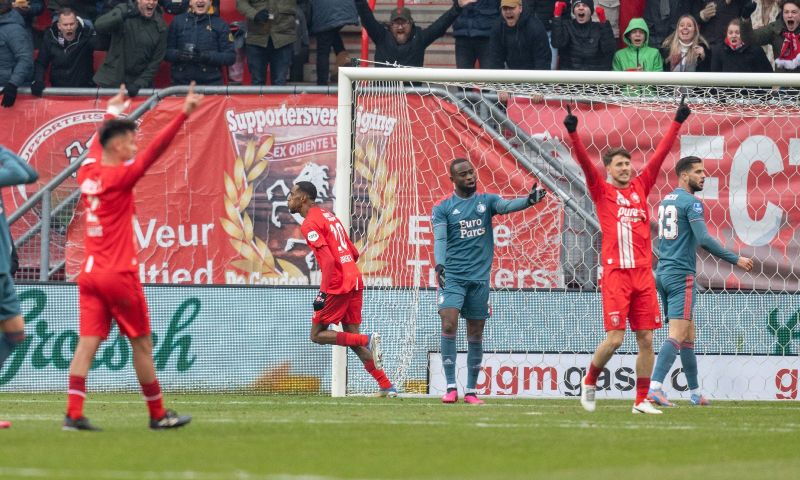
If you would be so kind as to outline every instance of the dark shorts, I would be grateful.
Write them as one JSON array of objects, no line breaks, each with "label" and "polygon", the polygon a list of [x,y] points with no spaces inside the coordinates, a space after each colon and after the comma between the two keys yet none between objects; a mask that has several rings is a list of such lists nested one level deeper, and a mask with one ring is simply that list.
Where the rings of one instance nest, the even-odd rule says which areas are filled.
[{"label": "dark shorts", "polygon": [[6,273],[0,273],[0,321],[4,321],[20,315],[20,306],[12,277]]},{"label": "dark shorts", "polygon": [[144,294],[138,275],[134,272],[96,273],[88,273],[82,272],[78,278],[80,313],[80,336],[96,336],[106,339],[110,331],[112,319],[116,321],[121,332],[130,339],[151,334],[149,314]]},{"label": "dark shorts", "polygon": [[617,330],[624,330],[628,322],[632,331],[659,329],[662,326],[653,274],[649,268],[637,268],[635,269],[615,269],[603,272],[601,284],[604,318],[604,327],[606,331]]},{"label": "dark shorts", "polygon": [[656,280],[656,286],[661,299],[664,313],[666,319],[678,319],[693,320],[693,312],[696,300],[695,277],[691,274],[658,274]]},{"label": "dark shorts", "polygon": [[360,325],[362,321],[363,290],[354,290],[350,292],[341,294],[327,294],[324,307],[320,311],[315,311],[311,321],[315,324],[319,324],[328,325],[341,323],[345,324]]},{"label": "dark shorts", "polygon": [[455,308],[459,310],[462,317],[469,320],[486,320],[490,315],[490,307],[489,303],[490,291],[490,286],[488,281],[468,281],[449,278],[445,280],[445,288],[437,290],[438,296],[437,301],[439,310],[450,308]]}]

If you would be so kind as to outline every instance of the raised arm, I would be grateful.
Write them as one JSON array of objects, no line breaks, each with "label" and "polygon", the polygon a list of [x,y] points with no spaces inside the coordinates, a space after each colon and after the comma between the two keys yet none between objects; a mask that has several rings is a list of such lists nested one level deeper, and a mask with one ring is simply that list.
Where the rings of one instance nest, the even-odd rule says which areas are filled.
[{"label": "raised arm", "polygon": [[0,145],[0,187],[32,183],[38,179],[38,173],[24,160],[6,148]]},{"label": "raised arm", "polygon": [[429,26],[421,30],[421,35],[423,43],[426,47],[431,44],[446,33],[447,30],[458,17],[462,10],[462,6],[473,3],[477,0],[453,0],[453,6],[443,14]]},{"label": "raised arm", "polygon": [[600,184],[604,180],[599,174],[597,169],[592,163],[587,151],[580,138],[577,132],[578,119],[571,113],[571,107],[567,106],[568,115],[564,118],[564,124],[567,129],[569,137],[572,143],[576,159],[584,173],[586,180],[587,186],[592,187]]},{"label": "raised arm", "polygon": [[646,193],[649,193],[655,182],[662,165],[672,147],[681,127],[682,123],[688,118],[691,113],[690,108],[685,103],[685,94],[678,108],[674,120],[670,125],[669,130],[659,143],[653,156],[646,164],[641,177]]},{"label": "raised arm", "polygon": [[366,0],[355,0],[355,5],[363,27],[367,30],[368,36],[372,39],[373,43],[380,43],[388,33],[387,29],[375,19],[375,17]]}]

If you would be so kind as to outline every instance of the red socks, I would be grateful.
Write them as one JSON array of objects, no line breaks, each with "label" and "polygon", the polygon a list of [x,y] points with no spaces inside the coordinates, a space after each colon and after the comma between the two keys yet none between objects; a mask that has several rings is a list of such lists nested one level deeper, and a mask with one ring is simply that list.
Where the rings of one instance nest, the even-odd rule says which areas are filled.
[{"label": "red socks", "polygon": [[651,381],[649,377],[637,377],[636,382],[636,396],[635,405],[645,400],[647,396]]},{"label": "red socks", "polygon": [[589,368],[585,378],[585,384],[592,386],[596,385],[597,378],[602,371],[602,368],[597,368],[594,364],[590,362]]},{"label": "red socks", "polygon": [[367,334],[362,334],[342,332],[337,332],[336,339],[336,344],[340,346],[365,346],[369,343],[369,338]]},{"label": "red socks", "polygon": [[163,406],[163,401],[160,386],[157,380],[152,383],[147,385],[141,383],[141,388],[147,404],[151,419],[161,419],[166,413],[166,412]]},{"label": "red socks", "polygon": [[67,416],[73,419],[79,419],[83,414],[83,406],[86,395],[86,377],[83,377],[70,375],[69,377],[67,410]]},{"label": "red socks", "polygon": [[384,370],[376,370],[373,359],[368,361],[364,362],[364,366],[366,370],[378,383],[381,389],[389,389],[392,385],[385,373]]}]

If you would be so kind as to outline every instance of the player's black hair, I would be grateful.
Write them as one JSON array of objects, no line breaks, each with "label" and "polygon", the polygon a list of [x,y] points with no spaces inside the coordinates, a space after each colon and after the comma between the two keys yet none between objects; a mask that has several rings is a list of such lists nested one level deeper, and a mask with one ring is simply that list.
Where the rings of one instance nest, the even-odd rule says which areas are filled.
[{"label": "player's black hair", "polygon": [[469,159],[459,157],[452,160],[449,167],[449,172],[452,177],[454,173],[455,166],[461,163],[469,163]]},{"label": "player's black hair", "polygon": [[110,140],[116,136],[123,135],[129,132],[135,132],[137,128],[135,121],[124,119],[113,119],[105,122],[101,128],[98,135],[100,143],[104,148]]},{"label": "player's black hair", "polygon": [[687,156],[680,159],[677,163],[675,168],[675,172],[678,177],[680,177],[682,173],[690,170],[693,164],[702,163],[702,159],[696,156]]},{"label": "player's black hair", "polygon": [[602,155],[602,159],[604,166],[608,166],[611,162],[614,157],[618,155],[621,155],[625,157],[630,160],[631,156],[630,152],[624,148],[615,148],[607,151]]},{"label": "player's black hair", "polygon": [[312,201],[316,200],[317,196],[317,190],[314,184],[310,182],[306,181],[300,181],[295,184],[299,190],[306,194]]}]

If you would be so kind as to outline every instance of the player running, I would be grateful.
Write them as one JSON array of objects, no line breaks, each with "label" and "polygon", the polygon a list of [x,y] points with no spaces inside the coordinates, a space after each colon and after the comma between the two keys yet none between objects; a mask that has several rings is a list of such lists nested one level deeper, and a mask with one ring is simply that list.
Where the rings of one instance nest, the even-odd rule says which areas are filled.
[{"label": "player running", "polygon": [[[290,191],[287,201],[290,212],[299,214],[305,219],[301,225],[301,231],[313,253],[320,268],[322,276],[319,292],[313,302],[314,311],[310,336],[312,342],[350,347],[363,363],[365,369],[379,384],[379,396],[397,397],[397,389],[389,380],[382,368],[380,345],[380,338],[377,333],[361,334],[359,329],[362,319],[363,290],[364,282],[356,263],[360,255],[338,218],[332,213],[316,204],[317,190],[312,182],[302,181],[296,183]],[[328,330],[329,325],[341,324],[342,332]]]},{"label": "player running", "polygon": [[[10,272],[10,262],[13,242],[5,215],[5,208],[0,194],[0,369],[15,348],[25,339],[24,328],[24,320],[20,312],[20,306],[12,276]],[[11,186],[35,182],[38,178],[38,173],[34,170],[22,159],[6,148],[0,145],[0,187]],[[0,429],[9,428],[12,423],[0,420]]]},{"label": "player running", "polygon": [[669,333],[659,352],[651,380],[648,398],[652,403],[667,407],[675,406],[667,398],[662,388],[663,381],[675,361],[676,355],[680,355],[684,373],[691,392],[690,401],[693,405],[710,405],[699,389],[697,364],[694,348],[696,331],[693,316],[695,300],[696,251],[698,244],[715,256],[748,271],[752,269],[753,261],[727,250],[709,235],[706,227],[702,202],[694,194],[703,189],[705,174],[702,160],[694,155],[679,159],[675,170],[679,180],[678,188],[664,198],[658,210],[658,264],[656,272],[656,284],[669,326]]},{"label": "player running", "polygon": [[442,359],[447,385],[447,392],[442,398],[442,403],[456,403],[458,399],[455,368],[457,355],[456,338],[459,315],[467,320],[467,382],[464,403],[479,405],[485,403],[477,397],[476,385],[483,357],[482,336],[486,320],[489,316],[490,273],[494,252],[492,217],[497,214],[505,214],[526,209],[540,202],[547,193],[535,184],[528,196],[510,200],[504,199],[495,194],[477,193],[477,176],[474,166],[465,158],[455,158],[449,166],[450,179],[454,185],[455,192],[434,206],[432,215],[435,267],[439,286],[438,297],[438,311],[442,322],[441,345]]},{"label": "player running", "polygon": [[139,278],[137,255],[133,235],[134,200],[133,189],[139,180],[167,148],[185,121],[199,105],[203,96],[195,93],[193,82],[186,96],[182,111],[157,135],[144,151],[137,155],[136,132],[137,127],[134,121],[116,118],[131,104],[125,97],[125,85],[121,86],[118,94],[109,100],[104,122],[90,143],[89,152],[79,168],[77,176],[85,209],[85,257],[78,280],[80,308],[80,338],[70,365],[67,410],[63,430],[98,430],[83,414],[83,405],[86,395],[86,378],[99,345],[109,334],[112,318],[116,321],[121,333],[128,337],[132,347],[134,368],[149,410],[151,429],[165,429],[183,426],[191,421],[191,416],[180,416],[172,410],[165,410],[152,356],[153,347],[148,309]]},{"label": "player running", "polygon": [[612,149],[604,153],[602,158],[606,173],[612,179],[608,183],[592,163],[577,131],[578,120],[568,107],[568,114],[564,120],[577,160],[585,175],[588,188],[596,207],[602,234],[601,258],[603,315],[606,338],[596,349],[587,373],[582,380],[581,404],[588,411],[595,411],[596,379],[623,341],[627,322],[635,333],[639,351],[636,362],[636,397],[632,413],[661,414],[647,399],[654,358],[652,346],[653,329],[662,328],[651,265],[652,259],[650,230],[647,197],[683,123],[691,112],[682,99],[674,120],[640,175],[633,177],[629,151],[621,148]]}]

